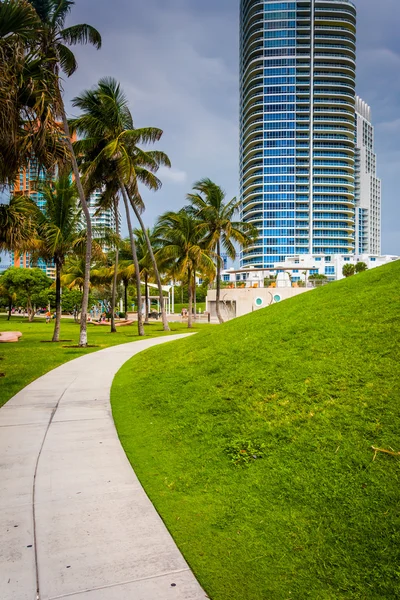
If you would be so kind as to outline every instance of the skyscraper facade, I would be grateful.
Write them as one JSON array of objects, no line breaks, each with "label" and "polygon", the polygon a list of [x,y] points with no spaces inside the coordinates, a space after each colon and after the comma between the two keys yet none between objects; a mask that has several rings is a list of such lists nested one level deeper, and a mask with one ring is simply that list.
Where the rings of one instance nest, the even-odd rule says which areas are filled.
[{"label": "skyscraper facade", "polygon": [[[25,168],[21,169],[18,177],[13,186],[13,191],[17,193],[21,193],[31,198],[41,210],[45,207],[45,202],[40,187],[39,183],[45,181],[45,173],[39,168],[36,159],[31,159]],[[11,267],[30,268],[32,265],[31,256],[29,252],[20,253],[10,252],[11,262]],[[50,278],[55,279],[55,267],[53,261],[45,261],[42,259],[37,259],[37,267],[44,271]]]},{"label": "skyscraper facade", "polygon": [[292,255],[311,254],[355,254],[355,78],[356,56],[356,8],[350,0],[297,0],[289,2],[266,0],[241,0],[241,70],[240,161],[241,215],[243,221],[253,223],[260,232],[259,239],[241,255],[242,267],[252,266],[266,268]]},{"label": "skyscraper facade", "polygon": [[356,139],[355,162],[355,191],[356,213],[356,253],[381,255],[381,181],[377,176],[376,155],[374,151],[374,128],[371,121],[371,109],[361,98],[356,97]]},{"label": "skyscraper facade", "polygon": [[[100,236],[102,231],[107,229],[119,232],[120,228],[121,216],[118,210],[118,223],[116,220],[114,210],[110,208],[99,211],[98,205],[102,192],[100,191],[96,191],[89,197],[88,205],[95,237]],[[104,252],[108,252],[111,249],[107,243],[103,243],[102,248]]]}]

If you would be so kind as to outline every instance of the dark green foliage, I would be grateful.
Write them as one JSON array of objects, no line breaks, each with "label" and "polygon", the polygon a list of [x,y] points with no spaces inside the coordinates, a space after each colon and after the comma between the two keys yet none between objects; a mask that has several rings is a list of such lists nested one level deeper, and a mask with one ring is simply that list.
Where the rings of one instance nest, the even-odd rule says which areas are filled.
[{"label": "dark green foliage", "polygon": [[[112,395],[113,411],[120,438],[134,469],[211,600],[392,600],[399,597],[400,531],[400,458],[378,453],[375,461],[372,446],[400,451],[400,317],[400,261],[318,289],[175,343],[147,351],[126,364],[114,380]],[[261,449],[263,458],[250,460],[245,468],[233,464],[242,456],[256,456]]]},{"label": "dark green foliage", "polygon": [[366,263],[364,262],[358,262],[355,266],[355,272],[358,273],[366,271],[368,268]]},{"label": "dark green foliage", "polygon": [[264,445],[263,443],[246,440],[235,440],[226,448],[226,452],[232,463],[237,466],[248,465],[258,459],[262,458],[264,454]]},{"label": "dark green foliage", "polygon": [[343,274],[346,278],[354,275],[356,271],[356,269],[355,265],[349,263],[344,265],[342,271]]}]

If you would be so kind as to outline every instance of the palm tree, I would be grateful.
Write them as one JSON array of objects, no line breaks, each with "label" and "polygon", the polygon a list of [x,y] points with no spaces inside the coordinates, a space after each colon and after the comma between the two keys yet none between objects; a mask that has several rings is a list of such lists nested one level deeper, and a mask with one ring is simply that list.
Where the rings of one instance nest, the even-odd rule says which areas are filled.
[{"label": "palm tree", "polygon": [[38,47],[39,32],[43,30],[39,17],[32,5],[26,0],[3,0],[0,4],[0,79],[1,83],[0,106],[0,184],[5,185],[12,185],[21,169],[34,157],[42,168],[51,170],[58,161],[64,162],[68,156],[63,142],[57,116],[57,108],[54,100],[57,96],[58,79],[43,59]]},{"label": "palm tree", "polygon": [[41,22],[40,28],[37,32],[37,43],[41,57],[47,67],[57,78],[56,94],[54,98],[54,102],[61,116],[65,135],[64,141],[69,151],[74,175],[79,196],[87,227],[87,243],[85,261],[85,278],[83,288],[83,294],[80,329],[80,337],[79,346],[87,346],[87,314],[90,278],[91,251],[92,233],[90,214],[80,177],[80,173],[72,144],[69,127],[61,91],[59,76],[61,72],[69,77],[77,70],[77,62],[73,53],[67,45],[92,43],[98,50],[101,46],[101,37],[98,31],[90,25],[82,24],[65,28],[65,21],[75,3],[74,0],[29,0],[30,4],[34,7]]},{"label": "palm tree", "polygon": [[8,204],[0,204],[0,251],[15,251],[17,252],[31,249],[35,246],[36,230],[36,221],[38,213],[38,208],[32,199],[22,195],[14,195]]},{"label": "palm tree", "polygon": [[[134,232],[136,240],[140,270],[140,274],[144,281],[145,293],[145,324],[148,324],[149,320],[149,308],[150,304],[149,291],[149,284],[150,280],[154,280],[155,276],[152,261],[148,250],[148,246],[146,238],[142,230],[137,228]],[[160,247],[160,240],[157,229],[153,227],[153,230],[147,229],[147,234],[149,241],[150,239],[151,246],[156,255],[157,251]]]},{"label": "palm tree", "polygon": [[[143,232],[154,271],[159,291],[164,330],[170,331],[164,305],[161,279],[149,237],[141,216],[144,205],[138,189],[138,181],[154,191],[161,187],[161,182],[155,175],[160,165],[170,166],[170,161],[164,153],[159,151],[143,151],[138,144],[154,143],[161,138],[162,130],[152,127],[135,129],[127,100],[118,83],[113,78],[103,78],[95,90],[88,91],[75,99],[73,104],[82,110],[82,116],[73,120],[72,127],[86,138],[76,143],[76,152],[89,157],[85,174],[90,179],[102,163],[112,161],[115,175],[119,184],[125,206],[136,272],[139,272],[135,256],[133,234],[130,229],[129,203],[133,210]],[[139,311],[141,312],[141,301],[140,284],[136,277]]]},{"label": "palm tree", "polygon": [[124,307],[125,315],[128,311],[128,288],[130,284],[135,278],[135,266],[134,266],[130,240],[126,239],[121,241],[119,248],[119,261],[118,280],[122,282],[124,287]]},{"label": "palm tree", "polygon": [[206,239],[202,228],[202,224],[187,211],[183,209],[178,212],[167,212],[159,218],[156,226],[160,240],[161,248],[159,253],[165,261],[170,261],[170,274],[175,279],[183,281],[187,278],[188,284],[189,302],[188,327],[192,329],[193,287],[193,278],[196,268],[210,275],[215,274],[214,253],[206,245]]},{"label": "palm tree", "polygon": [[[113,257],[114,267],[112,271],[112,295],[111,318],[111,333],[116,333],[115,317],[116,299],[118,279],[119,257],[119,248],[122,241],[119,234],[120,228],[120,222],[118,190],[118,186],[115,186],[115,181],[110,178],[106,179],[103,178],[98,180],[97,185],[90,185],[90,193],[94,191],[96,188],[103,187],[103,192],[97,202],[97,209],[96,214],[100,214],[104,211],[111,210],[114,215],[115,231],[103,231],[104,238],[103,242],[114,250]],[[86,182],[85,188],[88,189],[86,186],[89,182]]]},{"label": "palm tree", "polygon": [[85,281],[85,265],[86,263],[85,258],[77,254],[73,254],[67,258],[63,271],[61,278],[62,287],[63,286],[67,287],[70,290],[77,289],[82,293]]},{"label": "palm tree", "polygon": [[77,204],[78,196],[76,185],[71,180],[69,173],[63,173],[56,181],[44,183],[40,189],[44,202],[44,206],[38,217],[38,232],[40,243],[37,253],[43,258],[54,261],[56,272],[56,316],[54,332],[52,342],[58,342],[60,335],[61,313],[61,274],[66,258],[79,244],[83,244],[86,240],[86,234],[82,231],[81,212]]},{"label": "palm tree", "polygon": [[236,244],[242,247],[248,247],[259,235],[257,229],[250,224],[232,220],[239,211],[240,202],[234,198],[226,203],[224,191],[207,177],[195,183],[193,188],[197,193],[188,194],[187,198],[191,203],[191,208],[196,216],[202,223],[200,229],[206,237],[208,248],[216,254],[217,279],[216,284],[216,310],[219,323],[224,323],[220,310],[221,268],[222,261],[221,252],[222,248],[233,261],[237,256]]}]

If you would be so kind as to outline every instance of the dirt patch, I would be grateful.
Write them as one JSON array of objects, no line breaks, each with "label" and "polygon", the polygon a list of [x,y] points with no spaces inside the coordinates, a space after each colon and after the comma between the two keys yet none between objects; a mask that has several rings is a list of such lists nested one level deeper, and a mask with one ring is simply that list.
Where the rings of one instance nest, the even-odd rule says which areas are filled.
[{"label": "dirt patch", "polygon": [[78,345],[69,345],[67,346],[63,346],[63,348],[84,348],[98,348],[101,346],[95,345],[88,345],[84,347],[82,347]]},{"label": "dirt patch", "polygon": [[39,343],[68,343],[74,341],[72,340],[59,340],[58,342],[54,342],[51,340],[43,340]]}]

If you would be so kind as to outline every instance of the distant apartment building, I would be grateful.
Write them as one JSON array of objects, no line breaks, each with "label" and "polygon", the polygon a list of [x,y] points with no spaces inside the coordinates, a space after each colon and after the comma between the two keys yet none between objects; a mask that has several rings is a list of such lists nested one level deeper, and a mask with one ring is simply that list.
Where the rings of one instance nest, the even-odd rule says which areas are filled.
[{"label": "distant apartment building", "polygon": [[[121,216],[118,210],[117,220],[113,208],[106,209],[99,212],[98,204],[101,196],[101,191],[95,191],[90,197],[88,204],[91,217],[92,225],[94,232],[94,237],[101,237],[103,231],[108,229],[114,231],[120,231]],[[102,247],[104,252],[107,252],[111,249],[107,243],[103,243]]]},{"label": "distant apartment building", "polygon": [[262,268],[282,262],[290,255],[351,255],[355,253],[355,202],[354,197],[355,159],[356,7],[350,0],[297,0],[286,2],[251,0],[241,0],[240,113],[240,175],[241,215],[244,222],[253,224],[259,231],[259,239],[242,253],[240,266]]},{"label": "distant apartment building", "polygon": [[[13,188],[13,192],[20,193],[30,197],[37,205],[40,209],[44,209],[44,203],[43,195],[38,188],[38,184],[45,179],[45,173],[38,168],[38,164],[35,160],[31,160],[26,168],[20,170],[19,178],[15,182]],[[10,256],[11,260],[11,266],[15,267],[28,268],[33,267],[30,253],[19,253],[11,252]],[[36,266],[45,272],[51,278],[55,279],[55,268],[52,261],[46,261],[39,259]]]},{"label": "distant apartment building", "polygon": [[362,99],[356,96],[356,136],[355,169],[356,237],[356,253],[381,255],[381,181],[377,176],[377,166],[376,155],[374,151],[374,128],[371,121],[371,109]]},{"label": "distant apartment building", "polygon": [[[37,205],[40,209],[44,209],[44,203],[43,195],[38,188],[38,184],[45,179],[45,173],[39,170],[36,161],[30,161],[28,167],[21,170],[19,177],[16,181],[13,188],[14,192],[22,193],[30,197]],[[115,230],[116,226],[114,211],[110,209],[98,212],[98,202],[101,192],[95,192],[90,196],[88,204],[94,231],[94,236],[102,237],[102,230],[107,228]],[[31,255],[27,252],[22,254],[10,252],[10,265],[15,267],[28,268],[32,267]],[[39,259],[36,266],[43,270],[49,277],[55,279],[55,268],[52,261],[46,261]],[[103,244],[103,251],[109,251],[107,244]]]}]

